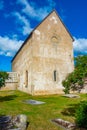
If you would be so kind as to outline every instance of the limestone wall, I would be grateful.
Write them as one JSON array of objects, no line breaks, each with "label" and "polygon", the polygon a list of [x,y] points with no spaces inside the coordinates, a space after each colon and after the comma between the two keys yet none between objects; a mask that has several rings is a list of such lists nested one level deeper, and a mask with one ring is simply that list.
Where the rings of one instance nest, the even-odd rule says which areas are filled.
[{"label": "limestone wall", "polygon": [[[33,34],[33,47],[32,51],[33,59],[32,65],[33,71],[32,69],[33,76],[32,81],[34,89],[34,93],[35,95],[44,94],[50,94],[63,93],[63,87],[61,81],[65,78],[68,73],[72,72],[74,68],[73,57],[73,47],[72,40],[69,34],[63,25],[60,20],[57,16],[55,12],[54,12],[44,21],[37,27]],[[54,81],[54,71],[56,71],[56,81]]]},{"label": "limestone wall", "polygon": [[32,79],[32,71],[31,73],[32,69],[31,70],[32,66],[32,43],[31,39],[32,41],[31,37],[26,43],[19,53],[18,54],[15,59],[12,63],[12,68],[13,72],[17,72],[18,74],[18,82],[19,80],[18,85],[18,89],[28,93],[31,93],[32,92],[31,88],[32,82],[31,77]]},{"label": "limestone wall", "polygon": [[[18,89],[22,90],[33,95],[52,94],[63,93],[62,89],[63,91],[62,81],[66,76],[68,73],[72,72],[74,68],[73,57],[73,48],[72,41],[73,41],[70,35],[67,31],[55,12],[53,12],[32,32],[32,36],[26,41],[26,43],[19,52],[15,58],[12,63],[12,67],[13,71],[18,73],[19,79]],[[56,81],[55,79],[56,77]]]}]

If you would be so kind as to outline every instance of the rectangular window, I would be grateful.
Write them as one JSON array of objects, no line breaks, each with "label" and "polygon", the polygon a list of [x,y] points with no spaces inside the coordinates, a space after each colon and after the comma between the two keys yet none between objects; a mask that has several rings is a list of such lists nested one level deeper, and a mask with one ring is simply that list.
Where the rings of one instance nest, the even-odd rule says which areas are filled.
[{"label": "rectangular window", "polygon": [[55,78],[57,78],[56,75],[57,73],[55,69],[54,72],[54,81],[58,80]]},{"label": "rectangular window", "polygon": [[25,82],[27,83],[25,84],[27,88],[28,86],[28,71],[26,71],[26,80],[25,78],[26,81]]}]

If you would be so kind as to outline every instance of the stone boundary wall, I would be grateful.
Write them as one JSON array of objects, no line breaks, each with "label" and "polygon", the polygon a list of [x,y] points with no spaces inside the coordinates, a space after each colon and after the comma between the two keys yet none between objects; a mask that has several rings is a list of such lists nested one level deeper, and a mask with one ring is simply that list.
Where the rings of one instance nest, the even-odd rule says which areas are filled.
[{"label": "stone boundary wall", "polygon": [[87,93],[87,78],[84,79],[85,83],[84,81],[84,87],[81,91],[81,93]]},{"label": "stone boundary wall", "polygon": [[16,90],[18,86],[18,74],[15,72],[7,72],[9,75],[9,79],[7,79],[5,83],[5,87],[2,87],[1,90]]}]

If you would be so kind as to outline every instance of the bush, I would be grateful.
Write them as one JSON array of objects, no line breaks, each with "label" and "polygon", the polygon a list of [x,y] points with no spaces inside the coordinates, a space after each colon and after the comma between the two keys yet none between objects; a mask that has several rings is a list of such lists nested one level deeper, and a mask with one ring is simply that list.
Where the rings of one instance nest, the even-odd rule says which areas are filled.
[{"label": "bush", "polygon": [[82,102],[76,112],[76,123],[78,127],[85,128],[87,129],[87,102]]},{"label": "bush", "polygon": [[6,72],[0,71],[0,88],[4,86],[5,86],[5,80],[8,79],[8,73]]},{"label": "bush", "polygon": [[83,87],[84,89],[84,84],[85,80],[83,79],[87,78],[87,56],[79,56],[75,58],[75,68],[73,72],[67,75],[67,76],[62,83],[62,84],[64,87],[64,91],[65,93],[69,93],[71,91],[69,90],[76,91],[80,92]]}]

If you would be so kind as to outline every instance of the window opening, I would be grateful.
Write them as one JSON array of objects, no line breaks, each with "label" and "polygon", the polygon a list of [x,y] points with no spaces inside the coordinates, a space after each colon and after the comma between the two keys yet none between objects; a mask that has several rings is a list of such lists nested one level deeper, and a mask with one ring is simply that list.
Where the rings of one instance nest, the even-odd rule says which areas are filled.
[{"label": "window opening", "polygon": [[54,81],[58,80],[57,79],[57,72],[58,71],[54,70]]},{"label": "window opening", "polygon": [[28,71],[26,71],[26,88],[28,85]]}]

